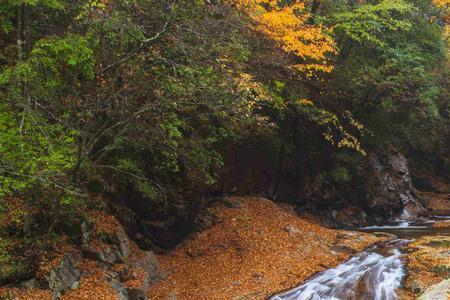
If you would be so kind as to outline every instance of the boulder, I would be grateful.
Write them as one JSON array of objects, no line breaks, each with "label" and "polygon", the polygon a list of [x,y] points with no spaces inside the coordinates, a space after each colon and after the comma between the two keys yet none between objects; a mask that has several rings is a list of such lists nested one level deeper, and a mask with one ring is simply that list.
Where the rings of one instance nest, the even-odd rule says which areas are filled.
[{"label": "boulder", "polygon": [[116,234],[114,238],[117,245],[122,258],[127,259],[131,254],[131,247],[129,238],[125,231],[121,228]]},{"label": "boulder", "polygon": [[450,299],[450,279],[447,279],[438,284],[432,286],[425,290],[425,291],[419,298],[419,300],[437,300]]},{"label": "boulder", "polygon": [[119,274],[114,272],[110,274],[110,284],[113,290],[116,291],[117,295],[119,300],[129,300],[129,297],[127,289],[125,288],[120,280]]},{"label": "boulder", "polygon": [[[122,226],[118,226],[116,231],[105,236],[97,234],[87,225],[82,225],[83,230],[82,251],[84,257],[93,260],[103,263],[103,267],[107,272],[107,276],[109,284],[116,292],[120,300],[148,300],[148,291],[151,286],[165,277],[160,267],[156,257],[152,251],[144,251],[137,249],[133,252],[131,245],[132,243]],[[134,283],[130,285],[126,283],[131,281]]]},{"label": "boulder", "polygon": [[91,243],[91,239],[90,235],[89,230],[86,226],[83,226],[83,241],[82,248],[84,257],[95,260],[111,265],[124,262],[131,254],[131,250],[130,241],[125,231],[121,228],[112,236],[107,244],[100,247]]},{"label": "boulder", "polygon": [[[120,300],[148,300],[148,291],[150,287],[159,281],[165,278],[165,276],[160,267],[156,257],[151,251],[146,251],[143,255],[137,258],[132,258],[126,262],[123,268],[118,272],[111,272],[109,275],[110,286],[117,291]],[[140,280],[138,285],[135,284],[131,287],[127,287],[122,283],[131,280],[136,280],[136,278]],[[141,275],[139,274],[139,270],[144,273]]]},{"label": "boulder", "polygon": [[370,167],[370,174],[368,182],[368,189],[367,206],[385,219],[398,220],[413,220],[426,211],[423,206],[413,193],[412,179],[409,171],[407,159],[403,154],[391,146],[386,153],[370,153],[368,159]]},{"label": "boulder", "polygon": [[67,291],[73,287],[77,286],[79,280],[81,275],[81,272],[78,266],[78,258],[76,254],[66,253],[59,264],[53,269],[50,272],[45,278],[47,281],[49,287],[53,293],[53,299],[59,299],[62,294]]},{"label": "boulder", "polygon": [[437,215],[450,215],[450,194],[443,194],[431,192],[422,192],[418,190],[414,190],[414,194],[424,205],[430,213]]},{"label": "boulder", "polygon": [[163,279],[165,279],[166,276],[160,267],[160,266],[156,257],[152,251],[145,251],[145,255],[141,258],[136,260],[132,263],[135,267],[139,267],[143,269],[144,270],[146,274],[146,278],[150,286],[158,282]]}]

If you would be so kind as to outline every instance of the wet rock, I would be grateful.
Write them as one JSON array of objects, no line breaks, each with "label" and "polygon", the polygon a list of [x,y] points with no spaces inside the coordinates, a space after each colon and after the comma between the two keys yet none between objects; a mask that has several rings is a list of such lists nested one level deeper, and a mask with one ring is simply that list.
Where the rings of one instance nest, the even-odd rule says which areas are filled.
[{"label": "wet rock", "polygon": [[78,267],[78,258],[76,254],[67,253],[69,254],[65,254],[62,260],[58,266],[52,270],[50,272],[46,277],[49,287],[53,293],[53,299],[58,299],[63,293],[67,291],[79,281],[81,275],[81,271]]},{"label": "wet rock", "polygon": [[425,290],[425,291],[419,298],[419,300],[438,300],[449,299],[450,297],[450,279],[447,279],[438,284],[432,286]]},{"label": "wet rock", "polygon": [[338,253],[342,253],[352,255],[356,253],[356,251],[349,247],[344,245],[335,245],[331,247],[331,250]]},{"label": "wet rock", "polygon": [[415,281],[411,283],[411,290],[416,294],[418,294],[424,291],[425,289],[425,288],[424,284],[418,281]]},{"label": "wet rock", "polygon": [[373,232],[372,234],[376,236],[377,237],[379,237],[389,239],[394,239],[397,237],[394,235],[389,233],[383,232]]},{"label": "wet rock", "polygon": [[369,163],[371,171],[370,179],[368,182],[368,206],[385,219],[398,220],[413,220],[426,211],[421,203],[413,194],[412,178],[409,171],[407,159],[403,154],[391,146],[386,153],[371,153],[369,156]]}]

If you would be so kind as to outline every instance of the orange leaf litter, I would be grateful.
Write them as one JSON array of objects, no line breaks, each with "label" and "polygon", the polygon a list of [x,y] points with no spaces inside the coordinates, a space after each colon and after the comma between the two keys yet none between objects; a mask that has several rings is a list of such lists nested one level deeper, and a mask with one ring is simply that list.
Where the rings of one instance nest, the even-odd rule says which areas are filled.
[{"label": "orange leaf litter", "polygon": [[293,213],[283,209],[267,199],[257,198],[227,198],[231,205],[216,204],[208,210],[217,219],[214,225],[182,244],[172,252],[157,257],[169,277],[149,290],[151,300],[164,299],[190,300],[199,299],[223,300],[238,299],[262,299],[274,293],[297,285],[315,273],[334,266],[348,258],[349,254],[333,252],[331,248],[336,244],[348,247],[356,252],[381,239],[372,235],[363,233],[347,233],[343,231],[329,229],[316,224],[309,218],[300,218]]}]

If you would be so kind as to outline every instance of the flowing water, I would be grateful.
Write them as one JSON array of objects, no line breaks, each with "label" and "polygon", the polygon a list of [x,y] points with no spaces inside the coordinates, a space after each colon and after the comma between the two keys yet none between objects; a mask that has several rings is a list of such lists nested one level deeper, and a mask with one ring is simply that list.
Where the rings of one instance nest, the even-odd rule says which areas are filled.
[{"label": "flowing water", "polygon": [[400,250],[415,237],[426,235],[450,235],[448,228],[433,228],[432,224],[443,217],[436,217],[430,220],[414,222],[399,222],[386,225],[363,228],[360,230],[372,232],[384,232],[395,234],[398,238],[390,241],[379,243],[373,246],[334,268],[328,269],[313,276],[300,286],[273,296],[268,300],[388,300],[398,300],[397,290],[401,287],[405,275],[404,262],[405,257]]}]

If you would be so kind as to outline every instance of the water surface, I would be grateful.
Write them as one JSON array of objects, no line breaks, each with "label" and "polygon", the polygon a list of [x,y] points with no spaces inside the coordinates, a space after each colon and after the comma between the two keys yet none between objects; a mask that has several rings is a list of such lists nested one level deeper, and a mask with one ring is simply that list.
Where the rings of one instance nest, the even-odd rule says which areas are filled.
[{"label": "water surface", "polygon": [[311,277],[303,284],[295,288],[270,297],[269,300],[394,300],[398,299],[397,291],[402,286],[402,282],[405,276],[404,263],[405,257],[402,253],[402,248],[416,238],[421,236],[450,235],[450,229],[433,227],[434,223],[444,219],[450,219],[450,217],[443,217],[435,216],[427,220],[395,222],[381,226],[370,226],[358,230],[368,232],[381,232],[393,234],[398,238],[389,241],[378,243],[334,268],[323,271]]}]

